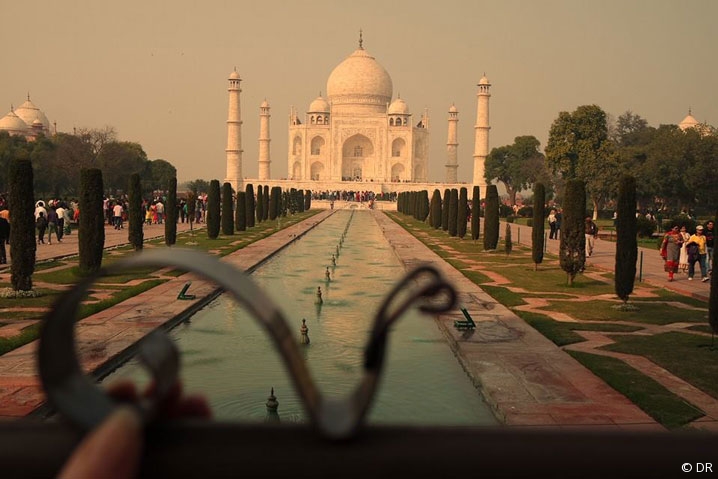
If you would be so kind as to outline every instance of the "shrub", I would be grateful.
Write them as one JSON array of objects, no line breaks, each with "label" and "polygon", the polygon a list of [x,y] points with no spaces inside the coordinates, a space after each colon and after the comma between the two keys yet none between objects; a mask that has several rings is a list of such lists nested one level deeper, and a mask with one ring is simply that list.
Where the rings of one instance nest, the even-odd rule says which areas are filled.
[{"label": "shrub", "polygon": [[475,242],[479,238],[480,230],[480,186],[474,186],[473,189],[472,205],[471,226],[471,232],[472,238]]},{"label": "shrub", "polygon": [[522,217],[533,217],[534,206],[522,206],[517,212],[518,215]]},{"label": "shrub", "polygon": [[532,259],[535,265],[536,270],[539,263],[540,265],[543,259],[545,238],[544,229],[545,207],[545,186],[541,183],[536,183],[534,187],[534,205],[532,209],[533,218],[527,219],[527,225],[532,227]]},{"label": "shrub", "polygon": [[215,179],[216,180],[211,180],[208,194],[207,215],[207,230],[208,238],[215,239],[219,236],[220,228],[220,188],[219,181]]},{"label": "shrub", "polygon": [[512,207],[509,206],[502,203],[500,203],[498,207],[499,216],[503,218],[513,215],[514,212]]},{"label": "shrub", "polygon": [[637,236],[643,238],[650,238],[657,229],[657,222],[654,220],[646,218],[645,216],[635,217],[635,214],[632,215],[636,221],[636,226]]},{"label": "shrub", "polygon": [[142,196],[141,179],[139,173],[135,173],[130,176],[128,191],[129,193],[129,205],[128,218],[129,222],[128,229],[128,239],[130,243],[137,252],[143,249],[143,226],[145,220],[142,205]]},{"label": "shrub", "polygon": [[225,182],[222,186],[222,193],[221,198],[222,202],[221,213],[221,227],[223,235],[234,235],[234,218],[233,207],[232,188],[230,182]]},{"label": "shrub", "polygon": [[173,176],[169,179],[168,186],[168,193],[165,208],[165,219],[164,223],[165,231],[165,242],[168,247],[176,243],[177,225],[177,219],[178,215],[177,206],[177,180],[175,176]]},{"label": "shrub", "polygon": [[514,223],[515,221],[515,217],[512,215],[510,215],[506,217],[506,223]]},{"label": "shrub", "polygon": [[14,159],[10,162],[9,175],[9,193],[10,229],[11,277],[12,288],[16,291],[32,291],[32,277],[35,265],[37,242],[35,236],[34,208],[33,173],[31,161],[23,159]]},{"label": "shrub", "polygon": [[484,250],[494,250],[497,248],[499,236],[499,202],[498,191],[496,185],[488,185],[486,196],[484,231]]},{"label": "shrub", "polygon": [[508,222],[506,225],[505,234],[505,252],[508,257],[512,251],[513,246],[512,237],[512,233],[511,226]]},{"label": "shrub", "polygon": [[615,263],[615,289],[618,297],[627,302],[633,290],[636,271],[637,251],[637,242],[636,238],[637,228],[637,219],[634,213],[636,205],[636,179],[631,176],[624,176],[620,179],[618,194],[616,228],[617,237]]},{"label": "shrub", "polygon": [[584,268],[585,260],[585,244],[584,227],[586,196],[584,183],[579,180],[568,180],[565,187],[563,214],[561,225],[560,246],[559,254],[561,268],[568,274],[568,286],[572,285],[576,274]]}]

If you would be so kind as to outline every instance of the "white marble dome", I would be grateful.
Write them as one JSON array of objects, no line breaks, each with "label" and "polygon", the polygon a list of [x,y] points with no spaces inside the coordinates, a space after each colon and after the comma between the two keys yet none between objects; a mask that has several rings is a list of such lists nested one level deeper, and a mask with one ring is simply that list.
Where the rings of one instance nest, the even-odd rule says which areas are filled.
[{"label": "white marble dome", "polygon": [[237,79],[241,79],[239,73],[235,70],[230,74],[229,78],[230,80]]},{"label": "white marble dome", "polygon": [[309,107],[308,112],[313,113],[330,113],[330,106],[328,102],[320,95],[311,103]]},{"label": "white marble dome", "polygon": [[334,105],[338,104],[367,103],[379,105],[385,105],[391,101],[393,86],[391,78],[385,69],[362,47],[355,51],[335,68],[330,75],[327,82],[327,93],[329,101]]},{"label": "white marble dome", "polygon": [[690,109],[689,112],[687,116],[678,124],[679,128],[684,131],[689,128],[693,128],[697,126],[699,123],[692,115]]},{"label": "white marble dome", "polygon": [[28,125],[17,115],[12,110],[0,120],[0,131],[6,131],[12,134],[21,134],[26,133],[28,129]]},{"label": "white marble dome", "polygon": [[409,110],[408,106],[404,100],[400,98],[395,99],[389,106],[387,113],[391,115],[409,115]]},{"label": "white marble dome", "polygon": [[32,125],[38,119],[41,123],[46,131],[50,131],[50,122],[46,116],[38,107],[33,104],[29,98],[21,106],[15,109],[15,114],[23,120],[26,125]]}]

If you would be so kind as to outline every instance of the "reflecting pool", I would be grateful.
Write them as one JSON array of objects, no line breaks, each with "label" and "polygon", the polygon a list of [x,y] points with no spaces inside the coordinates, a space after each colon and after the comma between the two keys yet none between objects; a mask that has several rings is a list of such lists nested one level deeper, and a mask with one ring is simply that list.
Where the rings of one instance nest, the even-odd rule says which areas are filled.
[{"label": "reflecting pool", "polygon": [[[301,347],[314,380],[326,395],[347,395],[359,380],[362,370],[362,354],[375,313],[384,297],[405,271],[369,211],[342,210],[337,212],[257,269],[251,276],[273,299],[290,319],[298,342],[302,320],[306,318],[311,344]],[[182,377],[186,391],[206,393],[217,419],[263,420],[267,414],[265,403],[272,386],[279,403],[279,414],[282,421],[304,421],[304,412],[278,354],[274,350],[267,335],[255,320],[229,296],[222,295],[170,333],[182,353]],[[412,309],[396,324],[391,333],[381,386],[368,417],[369,422],[403,424],[492,425],[498,423],[455,357],[433,318]],[[130,377],[142,383],[147,377],[132,360],[105,380],[112,381],[121,377]],[[317,288],[321,288],[322,304],[317,303]]]}]

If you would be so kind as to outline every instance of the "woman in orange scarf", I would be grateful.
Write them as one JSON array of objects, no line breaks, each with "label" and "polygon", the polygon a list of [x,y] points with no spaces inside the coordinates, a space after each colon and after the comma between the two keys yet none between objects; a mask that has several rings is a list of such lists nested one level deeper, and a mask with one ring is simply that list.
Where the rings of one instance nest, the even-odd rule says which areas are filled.
[{"label": "woman in orange scarf", "polygon": [[660,253],[665,262],[665,271],[668,272],[668,281],[673,281],[674,273],[677,272],[679,264],[680,250],[683,243],[683,238],[680,233],[678,225],[673,225],[670,231],[666,233],[662,241]]}]

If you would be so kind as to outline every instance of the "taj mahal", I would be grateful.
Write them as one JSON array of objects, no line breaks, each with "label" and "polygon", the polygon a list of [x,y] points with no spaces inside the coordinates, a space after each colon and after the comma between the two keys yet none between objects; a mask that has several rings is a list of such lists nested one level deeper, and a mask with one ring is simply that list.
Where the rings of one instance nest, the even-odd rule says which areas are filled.
[{"label": "taj mahal", "polygon": [[[458,154],[457,126],[459,113],[453,104],[448,108],[447,129],[446,172],[445,183],[428,183],[430,124],[428,109],[417,116],[413,115],[406,101],[398,96],[394,97],[392,78],[387,71],[364,47],[361,32],[358,48],[332,70],[326,85],[326,97],[321,94],[311,102],[303,116],[292,106],[288,119],[287,179],[270,178],[270,105],[266,100],[260,105],[259,119],[260,123],[258,165],[258,179],[245,178],[242,174],[242,155],[241,78],[236,69],[229,76],[229,105],[227,123],[226,180],[237,192],[248,183],[314,190],[370,190],[376,192],[387,192],[468,186],[457,182]],[[484,163],[489,151],[489,80],[483,75],[478,84],[472,185],[479,185],[485,192]]]}]

